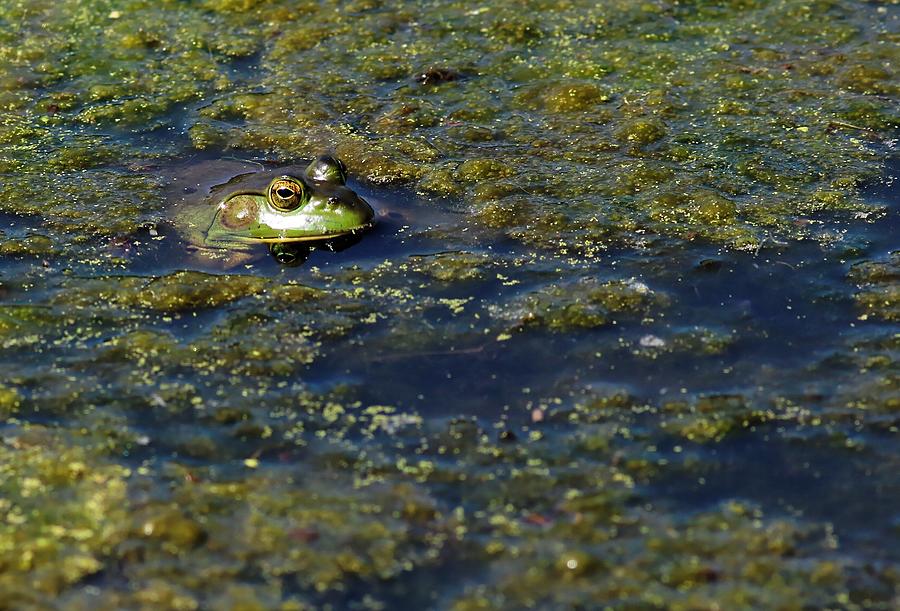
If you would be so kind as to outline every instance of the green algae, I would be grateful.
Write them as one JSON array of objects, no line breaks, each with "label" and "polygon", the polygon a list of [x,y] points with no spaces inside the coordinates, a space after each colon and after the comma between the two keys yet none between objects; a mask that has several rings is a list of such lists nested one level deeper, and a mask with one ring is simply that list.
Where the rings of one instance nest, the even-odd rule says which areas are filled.
[{"label": "green algae", "polygon": [[37,234],[32,234],[21,238],[4,239],[0,247],[0,255],[25,256],[33,257],[52,256],[58,254],[58,250],[54,248],[53,240],[48,236]]},{"label": "green algae", "polygon": [[[629,606],[683,609],[700,608],[724,603],[737,606],[789,606],[801,599],[811,604],[838,604],[847,598],[846,577],[839,564],[827,561],[810,564],[795,561],[796,542],[810,535],[789,522],[774,522],[761,527],[755,522],[753,508],[735,504],[678,524],[655,523],[644,526],[645,542],[629,551],[626,535],[597,542],[591,551],[572,549],[578,537],[572,526],[562,524],[552,528],[568,535],[568,547],[565,543],[555,548],[543,548],[537,540],[500,561],[504,565],[498,585],[491,587],[471,587],[464,596],[454,602],[453,609],[516,608],[523,606],[567,606],[586,600],[601,600]],[[819,598],[806,598],[803,593],[810,580],[816,581]],[[599,512],[594,509],[579,513],[586,520],[596,519]],[[734,554],[722,554],[723,547],[743,550]],[[620,528],[626,532],[637,525],[625,523]],[[671,559],[659,565],[655,560],[663,555]]]},{"label": "green algae", "polygon": [[3,526],[0,530],[0,564],[3,568],[0,587],[8,604],[35,604],[44,597],[53,597],[84,578],[102,569],[102,557],[121,539],[117,529],[126,517],[124,502],[130,470],[97,459],[83,449],[50,430],[34,427],[6,437],[2,446],[3,462],[0,484],[3,490]]},{"label": "green algae", "polygon": [[48,308],[42,307],[22,305],[7,305],[0,308],[0,335],[5,341],[12,342],[20,341],[23,337],[40,333],[45,331],[49,328],[58,320]]},{"label": "green algae", "polygon": [[7,419],[10,415],[15,413],[21,402],[21,397],[15,389],[8,388],[4,386],[0,386],[0,415]]},{"label": "green algae", "polygon": [[[157,278],[114,276],[70,279],[58,285],[55,309],[7,307],[11,332],[38,324],[61,335],[116,307],[120,317],[91,322],[100,337],[116,329],[99,350],[68,351],[70,372],[84,366],[123,393],[115,409],[164,421],[146,439],[130,433],[122,445],[87,445],[88,471],[100,470],[124,448],[163,447],[181,457],[174,463],[146,465],[128,480],[141,505],[121,504],[112,544],[71,560],[43,555],[40,566],[57,580],[53,594],[33,590],[24,601],[39,603],[57,595],[74,605],[90,596],[77,582],[86,574],[115,574],[129,586],[104,588],[100,598],[111,607],[158,601],[191,608],[252,598],[267,606],[318,605],[329,596],[348,596],[348,584],[363,583],[374,601],[389,600],[386,585],[445,571],[459,561],[491,567],[491,571],[462,590],[439,590],[446,604],[466,608],[472,605],[572,604],[597,598],[629,604],[707,606],[720,601],[775,606],[799,600],[822,606],[850,599],[884,601],[884,591],[854,582],[858,566],[820,552],[833,546],[827,529],[810,522],[786,520],[740,504],[687,517],[665,509],[643,510],[641,487],[665,477],[666,457],[644,446],[662,434],[690,444],[713,445],[771,423],[814,422],[808,409],[762,407],[740,395],[708,395],[652,405],[625,392],[591,396],[569,413],[560,398],[535,401],[543,416],[524,426],[499,423],[508,434],[500,436],[468,417],[441,424],[406,409],[360,403],[352,390],[321,397],[293,383],[309,364],[347,338],[373,346],[379,323],[360,323],[376,302],[391,346],[431,349],[465,338],[486,310],[500,319],[492,334],[508,328],[507,318],[535,299],[546,299],[546,307],[535,308],[548,328],[561,333],[593,323],[582,313],[570,318],[573,305],[587,304],[620,323],[662,317],[673,298],[636,280],[586,278],[519,294],[513,282],[506,304],[465,304],[460,327],[442,326],[443,337],[423,333],[422,313],[432,306],[421,279],[439,280],[444,289],[509,278],[520,263],[463,251],[315,274],[324,287],[181,272]],[[664,347],[646,339],[635,347],[684,354],[720,354],[732,340],[707,328],[666,336]],[[144,314],[184,316],[225,306],[230,311],[198,328],[191,341],[179,341]],[[852,409],[891,414],[891,385],[848,394],[860,401]],[[871,347],[861,366],[880,374],[891,366],[888,345]],[[208,286],[225,277],[235,282],[227,300],[210,304]],[[889,279],[887,268],[861,265],[850,274],[869,283]],[[661,417],[651,433],[635,431],[632,420],[652,409]],[[18,417],[30,415],[36,405],[28,390],[14,390]],[[11,579],[10,596],[25,597],[18,585],[34,578],[38,568],[24,568]],[[552,274],[533,260],[519,277],[530,285]],[[92,416],[96,437],[112,439],[119,425]],[[156,310],[145,295],[155,285],[173,310]],[[576,425],[560,433],[541,425],[544,420]],[[68,452],[50,444],[42,455],[54,461]],[[449,489],[464,492],[465,504],[443,495]],[[199,372],[198,384],[184,382],[185,371]],[[88,385],[84,397],[104,397]],[[242,383],[240,396],[231,392],[235,379]],[[313,475],[324,472],[335,479],[329,483]]]},{"label": "green algae", "polygon": [[696,356],[707,356],[724,354],[736,339],[734,335],[710,328],[695,328],[687,330],[679,330],[666,337],[649,334],[644,335],[639,338],[632,349],[633,354],[648,359],[660,359],[671,355],[688,354]]},{"label": "green algae", "polygon": [[668,300],[664,294],[654,292],[646,285],[634,279],[599,282],[594,279],[587,279],[580,282],[546,287],[541,290],[525,295],[503,308],[494,308],[497,316],[514,322],[512,329],[521,330],[530,326],[543,327],[556,331],[568,331],[598,327],[611,323],[619,317],[633,317],[650,313],[665,306]]},{"label": "green algae", "polygon": [[463,252],[443,253],[429,257],[416,257],[410,266],[411,270],[443,282],[460,282],[482,278],[485,274],[485,269],[491,262],[491,258],[487,255],[481,253]]},{"label": "green algae", "polygon": [[872,317],[890,321],[900,320],[900,283],[900,253],[895,252],[885,261],[870,261],[857,264],[850,270],[850,279],[859,286],[861,290],[855,294],[855,300],[859,309],[862,313],[860,317],[864,319]]},{"label": "green algae", "polygon": [[553,113],[594,110],[597,105],[610,100],[610,95],[597,84],[591,82],[563,81],[549,86],[543,85],[524,90],[516,99],[517,103],[530,108],[541,108]]},{"label": "green algae", "polygon": [[748,405],[745,397],[738,395],[713,395],[701,397],[691,403],[676,401],[663,404],[660,409],[666,414],[662,426],[669,432],[682,436],[688,440],[696,442],[706,442],[720,440],[726,435],[763,424],[775,418],[775,413],[771,410]]},{"label": "green algae", "polygon": [[615,130],[615,137],[619,140],[640,145],[646,145],[657,141],[663,138],[667,133],[665,126],[660,120],[634,119],[623,123],[620,127]]},{"label": "green algae", "polygon": [[[623,2],[570,3],[537,22],[507,14],[509,7],[468,13],[462,4],[442,1],[426,18],[453,25],[419,32],[424,39],[413,39],[400,25],[417,19],[416,11],[390,14],[374,6],[359,12],[328,12],[312,5],[288,12],[280,3],[207,5],[171,14],[137,0],[117,9],[86,8],[74,24],[65,18],[75,5],[53,13],[10,7],[6,21],[41,18],[49,35],[40,40],[26,27],[6,41],[0,57],[12,57],[14,46],[34,71],[33,80],[9,89],[37,97],[40,85],[54,84],[55,91],[21,119],[6,124],[0,138],[16,144],[4,153],[12,164],[38,157],[64,125],[63,152],[78,144],[84,124],[128,130],[168,125],[174,108],[191,100],[207,99],[187,125],[194,146],[269,150],[284,156],[305,156],[331,145],[355,173],[375,182],[420,182],[421,191],[434,192],[437,168],[449,161],[458,163],[453,191],[473,195],[486,178],[509,177],[521,186],[536,176],[531,164],[483,158],[484,139],[454,136],[464,129],[474,135],[490,124],[490,142],[534,148],[544,142],[579,159],[583,169],[599,169],[637,157],[655,164],[667,159],[671,182],[700,182],[711,189],[733,193],[738,211],[715,219],[730,230],[708,236],[728,243],[738,231],[759,238],[758,221],[743,212],[761,182],[777,188],[769,194],[779,212],[766,221],[767,228],[789,236],[797,208],[791,193],[811,194],[834,172],[863,175],[869,154],[844,131],[828,129],[835,122],[860,120],[864,128],[883,132],[897,125],[881,97],[895,95],[891,46],[863,35],[867,12],[828,5],[830,26],[816,30],[789,15],[810,14],[805,2],[789,2],[778,10],[763,4],[743,7],[684,6],[637,9]],[[614,187],[615,173],[593,174],[587,184],[575,166],[537,168],[537,177],[564,170],[537,198],[542,206],[585,187],[600,195]],[[461,65],[489,53],[478,69],[426,91],[409,85],[417,65],[441,65],[451,49]],[[288,97],[308,79],[330,86],[331,100],[311,95],[299,106]],[[74,164],[98,165],[135,157],[135,150],[117,156],[102,145]],[[229,69],[234,58],[251,58],[265,68],[245,77]],[[78,36],[92,41],[52,68],[52,58],[71,49]],[[600,156],[585,156],[595,141],[619,140]],[[352,95],[388,84],[398,85],[382,98]],[[576,240],[580,214],[556,230]],[[467,99],[491,90],[494,102],[474,105]],[[496,45],[523,44],[521,55],[513,58]],[[501,78],[531,83],[522,89],[501,87]],[[643,178],[637,183],[641,191],[658,186],[659,178]],[[692,145],[676,147],[670,142],[692,131]],[[724,182],[729,167],[737,167],[743,180]],[[858,204],[856,189],[849,186],[840,195]],[[631,199],[625,190],[616,205],[628,211]],[[762,96],[767,100],[764,110],[745,103]],[[295,29],[300,14],[316,28]],[[700,124],[692,118],[709,112],[714,121]],[[528,121],[504,108],[525,108]],[[840,47],[840,54],[821,53],[822,46]],[[344,50],[366,51],[352,62]],[[670,235],[666,224],[653,224],[653,230]],[[570,115],[583,116],[587,122],[559,120]],[[612,227],[613,234],[626,240],[628,233]],[[790,43],[790,52],[775,49]]]},{"label": "green algae", "polygon": [[56,300],[56,304],[83,307],[110,303],[115,306],[144,308],[164,312],[177,312],[215,307],[262,292],[268,283],[264,279],[251,276],[227,275],[222,276],[188,271],[183,271],[156,278],[143,278],[134,276],[80,279],[65,288]]},{"label": "green algae", "polygon": [[[215,470],[179,462],[142,467],[126,478],[139,499],[161,485],[153,501],[119,505],[109,540],[91,538],[92,562],[55,557],[40,564],[52,574],[80,576],[77,570],[125,572],[129,589],[106,588],[101,599],[111,605],[147,600],[179,600],[190,609],[221,597],[222,584],[276,604],[305,604],[361,578],[373,585],[438,566],[462,553],[471,561],[488,562],[498,570],[461,593],[450,590],[444,596],[462,609],[483,599],[491,605],[570,604],[599,597],[610,602],[685,605],[731,600],[776,605],[798,600],[824,605],[850,595],[877,596],[852,587],[852,567],[843,561],[816,558],[816,550],[831,545],[829,532],[770,517],[749,505],[734,503],[700,515],[677,518],[634,505],[635,481],[652,475],[638,460],[645,451],[629,445],[623,428],[578,432],[582,443],[562,445],[536,437],[519,445],[490,441],[474,420],[460,419],[441,427],[419,421],[411,435],[395,427],[385,430],[384,417],[396,411],[377,407],[359,411],[361,418],[371,417],[371,442],[340,442],[340,431],[350,421],[347,415],[330,416],[322,398],[311,398],[309,416],[289,410],[310,428],[292,441],[277,432],[282,453],[302,438],[317,447],[299,474],[294,466],[235,457],[234,473],[223,479]],[[104,499],[110,495],[101,462],[81,455],[83,479],[103,485]],[[466,488],[466,510],[445,504],[437,492],[455,481]],[[414,441],[419,450],[417,459],[391,457],[393,438]],[[68,588],[63,598],[74,603],[88,595],[82,588]],[[64,469],[47,494],[70,482],[73,472]],[[453,543],[470,533],[482,533],[462,550]],[[22,600],[38,602],[53,594],[38,589]],[[56,458],[57,447],[41,439],[42,454]],[[218,412],[216,418],[230,423],[246,416]],[[305,594],[299,598],[285,592],[299,585]]]}]

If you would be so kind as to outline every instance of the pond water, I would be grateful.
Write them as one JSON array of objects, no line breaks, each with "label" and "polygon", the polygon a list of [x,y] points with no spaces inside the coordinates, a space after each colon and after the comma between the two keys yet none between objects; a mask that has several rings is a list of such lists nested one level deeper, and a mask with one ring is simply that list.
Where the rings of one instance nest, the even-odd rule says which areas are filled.
[{"label": "pond water", "polygon": [[[900,454],[898,450],[900,225],[896,3],[843,0],[542,1],[343,3],[247,0],[21,0],[0,5],[0,601],[12,608],[654,608],[895,608],[900,597]],[[349,167],[349,185],[380,213],[376,227],[343,250],[313,249],[302,265],[282,266],[266,254],[227,266],[192,257],[176,217],[181,206],[222,197],[237,176],[259,181],[299,167],[322,150],[333,151]]]}]

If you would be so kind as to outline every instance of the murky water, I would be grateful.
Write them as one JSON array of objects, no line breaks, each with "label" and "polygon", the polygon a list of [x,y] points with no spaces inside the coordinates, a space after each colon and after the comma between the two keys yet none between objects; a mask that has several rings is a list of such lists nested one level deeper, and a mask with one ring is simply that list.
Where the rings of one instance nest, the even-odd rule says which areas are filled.
[{"label": "murky water", "polygon": [[[897,603],[900,532],[898,320],[897,4],[853,1],[627,2],[341,3],[235,0],[186,2],[25,0],[0,5],[0,596],[3,608],[596,608],[895,608]],[[377,226],[343,250],[314,249],[302,265],[280,266],[261,245],[257,256],[230,265],[192,257],[178,211],[299,168],[320,150],[332,150],[349,166],[350,186],[378,212]]]}]

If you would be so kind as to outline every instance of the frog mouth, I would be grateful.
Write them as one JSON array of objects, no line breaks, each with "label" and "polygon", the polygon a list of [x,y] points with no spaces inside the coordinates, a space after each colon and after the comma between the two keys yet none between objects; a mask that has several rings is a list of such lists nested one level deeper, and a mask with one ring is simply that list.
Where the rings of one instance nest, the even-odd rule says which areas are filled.
[{"label": "frog mouth", "polygon": [[328,231],[326,230],[314,233],[308,233],[304,235],[290,235],[288,228],[279,232],[276,228],[266,227],[267,231],[260,227],[256,229],[251,229],[251,241],[273,244],[280,243],[303,242],[319,242],[342,237],[351,237],[359,235],[373,228],[376,223],[374,219],[372,221],[349,229]]}]

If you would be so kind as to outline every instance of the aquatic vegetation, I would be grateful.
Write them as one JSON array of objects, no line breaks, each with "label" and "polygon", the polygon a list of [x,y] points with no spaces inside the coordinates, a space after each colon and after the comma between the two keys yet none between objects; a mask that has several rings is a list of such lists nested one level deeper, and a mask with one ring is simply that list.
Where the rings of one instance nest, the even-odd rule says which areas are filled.
[{"label": "aquatic vegetation", "polygon": [[127,494],[128,469],[94,457],[90,452],[67,441],[64,435],[41,427],[27,427],[6,436],[0,448],[3,466],[0,472],[0,488],[3,492],[2,510],[5,518],[0,529],[0,564],[3,568],[0,586],[7,604],[21,605],[36,604],[49,599],[103,568],[103,558],[120,539],[119,529],[127,518],[124,502]]},{"label": "aquatic vegetation", "polygon": [[860,290],[855,296],[856,302],[862,313],[861,318],[875,317],[893,321],[900,320],[900,252],[893,252],[887,261],[865,262],[855,265],[850,271],[850,279],[860,286]]},{"label": "aquatic vegetation", "polygon": [[[548,13],[540,23],[516,23],[503,3],[487,11],[467,12],[465,3],[445,2],[430,9],[425,22],[448,24],[428,29],[407,27],[419,18],[412,9],[390,14],[377,3],[360,10],[329,11],[311,5],[289,11],[281,3],[207,4],[191,10],[163,11],[148,2],[134,0],[112,9],[103,3],[48,11],[33,3],[9,6],[1,17],[8,23],[43,23],[41,31],[23,27],[9,31],[1,57],[20,57],[6,65],[6,93],[25,118],[9,117],[3,125],[4,163],[21,171],[37,161],[63,171],[86,170],[108,178],[108,167],[149,154],[92,134],[84,125],[125,131],[171,126],[179,106],[195,104],[186,125],[193,146],[265,150],[280,156],[303,157],[330,145],[349,164],[351,172],[377,182],[420,182],[422,191],[434,191],[437,167],[453,164],[454,193],[473,196],[489,181],[511,178],[542,207],[584,191],[607,197],[632,220],[662,234],[682,234],[635,206],[650,194],[664,194],[675,185],[694,185],[710,194],[700,205],[699,225],[710,220],[729,229],[708,236],[727,243],[747,244],[771,231],[792,236],[801,201],[840,175],[839,195],[860,206],[854,178],[870,176],[872,155],[842,123],[855,124],[877,139],[897,124],[887,97],[895,93],[890,33],[876,29],[872,37],[864,36],[871,10],[854,11],[845,3],[826,3],[831,26],[810,28],[808,17],[813,9],[802,2],[716,10],[704,4],[634,7],[627,2],[571,3]],[[462,76],[425,89],[415,86],[416,66],[438,66],[453,56]],[[615,187],[622,174],[605,169],[638,158],[651,173],[634,179],[629,190]],[[18,211],[28,213],[30,171],[11,183],[2,201],[18,200]],[[554,233],[572,241],[593,212],[588,209],[567,219]],[[527,159],[560,152],[569,163],[538,167]],[[767,217],[756,214],[760,183],[778,187],[766,193]],[[292,104],[294,91],[308,91],[307,81],[326,89]],[[717,194],[732,201],[725,214],[707,199]],[[612,228],[611,239],[633,240],[630,230]],[[123,209],[115,218],[131,222],[140,211]],[[478,103],[481,91],[493,91],[491,103]],[[293,27],[300,15],[316,28]],[[510,56],[509,44],[524,44],[522,53]],[[396,70],[385,72],[388,57],[397,57]],[[90,41],[71,53],[73,40]],[[516,193],[496,193],[499,203]],[[504,155],[483,157],[493,147]],[[764,108],[750,102],[765,97]],[[65,63],[53,60],[68,51]],[[244,71],[232,65],[249,61]]]},{"label": "aquatic vegetation", "polygon": [[[898,15],[895,3],[852,0],[549,1],[431,2],[248,0],[17,0],[0,3],[0,599],[6,605],[78,608],[494,608],[610,606],[648,608],[893,608],[900,579],[897,538],[898,308],[896,163]],[[207,162],[234,157],[255,170],[305,162],[324,150],[346,162],[351,188],[373,204],[379,222],[359,243],[339,252],[312,251],[304,267],[282,267],[262,256],[220,267],[189,257],[172,204],[235,177],[214,177]]]},{"label": "aquatic vegetation", "polygon": [[513,322],[513,328],[520,329],[531,326],[541,326],[558,331],[570,331],[581,328],[593,328],[612,323],[615,315],[634,316],[652,311],[653,307],[660,308],[667,304],[666,297],[653,291],[646,285],[634,279],[609,281],[602,283],[590,278],[583,281],[560,286],[544,287],[523,297],[519,303],[495,308],[497,315]]},{"label": "aquatic vegetation", "polygon": [[54,304],[81,307],[91,306],[98,307],[107,305],[145,308],[170,313],[216,307],[261,292],[267,284],[266,280],[258,277],[239,275],[226,275],[222,276],[190,271],[181,271],[156,278],[145,278],[133,276],[77,278],[63,284],[63,291],[54,300]]}]

